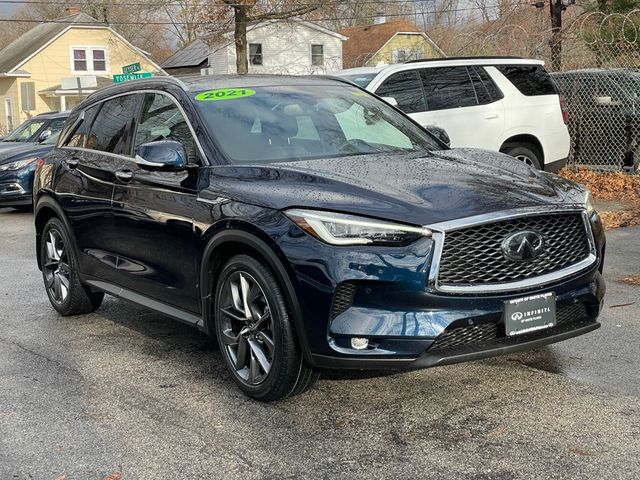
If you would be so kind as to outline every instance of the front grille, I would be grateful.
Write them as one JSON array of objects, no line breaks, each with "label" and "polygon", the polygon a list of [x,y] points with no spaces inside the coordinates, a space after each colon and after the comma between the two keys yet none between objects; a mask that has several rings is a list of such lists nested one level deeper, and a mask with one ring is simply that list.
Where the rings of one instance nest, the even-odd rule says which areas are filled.
[{"label": "front grille", "polygon": [[331,313],[331,319],[333,319],[346,310],[352,305],[356,290],[356,285],[348,282],[339,283],[335,293]]},{"label": "front grille", "polygon": [[[476,345],[491,341],[505,336],[503,323],[492,322],[476,325],[452,325],[439,335],[431,346],[430,351],[446,349],[466,345]],[[556,327],[568,325],[590,317],[585,303],[578,303],[557,308],[556,315]],[[517,337],[526,337],[526,334]],[[532,333],[539,334],[539,331]]]},{"label": "front grille", "polygon": [[[504,283],[514,282],[562,270],[587,258],[590,252],[588,233],[581,213],[573,212],[520,217],[446,232],[439,266],[438,279],[439,285],[446,286],[496,285]],[[501,249],[503,240],[509,235],[524,230],[533,230],[538,232],[544,237],[544,250],[542,254],[531,260],[519,262],[506,258]]]}]

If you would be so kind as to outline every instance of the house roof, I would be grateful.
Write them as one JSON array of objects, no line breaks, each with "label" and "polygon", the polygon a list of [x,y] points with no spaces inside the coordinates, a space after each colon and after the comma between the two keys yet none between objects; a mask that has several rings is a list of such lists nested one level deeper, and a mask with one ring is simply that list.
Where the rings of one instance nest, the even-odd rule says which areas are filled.
[{"label": "house roof", "polygon": [[209,47],[202,39],[196,39],[181,49],[176,52],[161,64],[162,68],[174,68],[197,67],[207,60],[209,53]]},{"label": "house roof", "polygon": [[385,23],[352,27],[341,30],[339,33],[349,38],[343,44],[343,63],[346,68],[362,66],[390,40],[398,33],[413,33],[422,34],[439,52],[440,50],[434,42],[428,37],[424,31],[412,24],[404,20],[398,20]]},{"label": "house roof", "polygon": [[29,57],[38,51],[50,41],[65,30],[72,25],[86,25],[88,26],[101,25],[95,18],[83,13],[79,13],[74,15],[63,17],[57,20],[39,24],[22,35],[0,51],[0,73],[8,73],[20,66]]}]

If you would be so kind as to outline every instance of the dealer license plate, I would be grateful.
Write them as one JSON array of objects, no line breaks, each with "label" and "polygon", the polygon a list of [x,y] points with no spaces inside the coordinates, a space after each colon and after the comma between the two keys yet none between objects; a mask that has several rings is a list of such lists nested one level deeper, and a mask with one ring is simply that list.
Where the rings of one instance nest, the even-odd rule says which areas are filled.
[{"label": "dealer license plate", "polygon": [[553,292],[538,294],[522,298],[509,300],[504,302],[504,317],[506,332],[507,336],[513,336],[548,328],[556,325],[556,298]]}]

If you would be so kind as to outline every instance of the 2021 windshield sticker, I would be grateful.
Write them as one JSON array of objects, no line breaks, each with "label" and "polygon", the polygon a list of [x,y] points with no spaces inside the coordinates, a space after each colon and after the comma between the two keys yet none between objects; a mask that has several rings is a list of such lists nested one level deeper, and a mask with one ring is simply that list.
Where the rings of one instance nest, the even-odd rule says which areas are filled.
[{"label": "2021 windshield sticker", "polygon": [[257,93],[253,90],[244,88],[227,88],[223,89],[216,89],[199,93],[195,98],[199,101],[210,101],[227,100],[241,98],[251,96]]}]

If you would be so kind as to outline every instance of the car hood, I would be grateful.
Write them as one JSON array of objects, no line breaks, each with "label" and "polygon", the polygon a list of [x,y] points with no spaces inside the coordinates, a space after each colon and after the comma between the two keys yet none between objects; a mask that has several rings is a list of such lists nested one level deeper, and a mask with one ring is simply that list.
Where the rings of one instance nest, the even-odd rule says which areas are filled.
[{"label": "car hood", "polygon": [[4,152],[18,148],[27,147],[32,147],[37,146],[40,144],[33,142],[6,142],[2,141],[1,143],[0,141],[0,152]]},{"label": "car hood", "polygon": [[210,190],[203,192],[202,196],[220,194],[236,200],[277,209],[300,207],[352,213],[418,225],[424,225],[491,212],[525,207],[548,206],[579,202],[584,196],[584,190],[581,186],[557,176],[536,171],[507,155],[479,149],[452,149],[421,155],[370,155],[301,161],[264,165],[222,166],[210,168]]},{"label": "car hood", "polygon": [[0,164],[8,163],[26,158],[44,155],[53,149],[54,145],[43,145],[35,143],[18,143],[14,148],[2,150],[0,148]]}]

